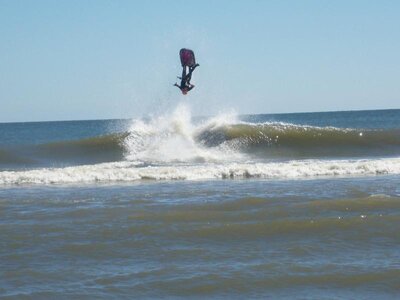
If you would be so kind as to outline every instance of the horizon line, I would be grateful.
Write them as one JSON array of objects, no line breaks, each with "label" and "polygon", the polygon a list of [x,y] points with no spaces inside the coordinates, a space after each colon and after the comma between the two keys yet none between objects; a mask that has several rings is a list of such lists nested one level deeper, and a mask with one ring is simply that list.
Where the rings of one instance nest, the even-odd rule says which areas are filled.
[{"label": "horizon line", "polygon": [[[324,113],[329,113],[350,112],[354,112],[377,111],[381,111],[400,110],[400,108],[389,108],[385,109],[352,109],[348,110],[316,111],[311,111],[291,112],[283,113],[285,112],[275,113],[250,113],[238,114],[238,116],[264,115],[280,115],[301,114]],[[68,122],[78,122],[101,121],[114,121],[131,120],[136,119],[133,117],[131,118],[111,118],[89,119],[76,119],[54,120],[30,121],[12,121],[0,122],[0,124],[13,124],[34,123],[45,123]],[[211,117],[207,116],[200,115],[195,117]],[[147,117],[143,116],[139,118]]]}]

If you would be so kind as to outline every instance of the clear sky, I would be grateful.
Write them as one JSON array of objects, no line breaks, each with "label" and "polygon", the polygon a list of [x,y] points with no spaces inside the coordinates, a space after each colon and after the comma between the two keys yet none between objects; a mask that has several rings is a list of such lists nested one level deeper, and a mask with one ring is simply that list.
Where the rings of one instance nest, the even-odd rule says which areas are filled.
[{"label": "clear sky", "polygon": [[[240,114],[400,108],[400,1],[337,0],[293,1],[278,0],[250,1],[219,0],[215,1],[186,1],[48,0],[0,0],[0,122],[119,118],[133,118],[170,109],[183,101],[190,103],[194,115],[210,115],[226,110],[234,110]],[[188,96],[182,96],[177,88],[172,86],[181,70],[178,52],[183,47],[194,49],[200,67],[194,72],[192,81],[196,86]]]}]

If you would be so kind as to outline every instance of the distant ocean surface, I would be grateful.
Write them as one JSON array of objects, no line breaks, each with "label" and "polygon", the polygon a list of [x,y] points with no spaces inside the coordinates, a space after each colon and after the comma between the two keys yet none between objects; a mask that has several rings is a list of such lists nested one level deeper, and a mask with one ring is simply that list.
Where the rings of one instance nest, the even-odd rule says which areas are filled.
[{"label": "distant ocean surface", "polygon": [[238,116],[231,114],[193,118],[189,106],[182,104],[163,115],[140,119],[19,123],[0,123],[0,299],[93,299],[202,298],[235,299],[257,298],[334,299],[396,299],[400,293],[400,110],[385,110]]}]

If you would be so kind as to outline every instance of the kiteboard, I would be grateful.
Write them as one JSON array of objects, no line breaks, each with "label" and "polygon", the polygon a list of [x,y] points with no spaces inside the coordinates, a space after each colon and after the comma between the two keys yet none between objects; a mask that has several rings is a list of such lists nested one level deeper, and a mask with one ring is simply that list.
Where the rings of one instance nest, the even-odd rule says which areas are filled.
[{"label": "kiteboard", "polygon": [[196,64],[194,52],[192,50],[184,48],[183,47],[180,51],[180,58],[182,67],[191,67],[195,65]]}]

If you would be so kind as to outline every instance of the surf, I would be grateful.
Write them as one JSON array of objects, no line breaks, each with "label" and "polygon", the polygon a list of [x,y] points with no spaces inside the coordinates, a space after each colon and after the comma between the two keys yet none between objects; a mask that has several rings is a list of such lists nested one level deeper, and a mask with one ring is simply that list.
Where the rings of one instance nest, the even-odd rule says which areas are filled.
[{"label": "surf", "polygon": [[207,180],[230,179],[301,179],[323,177],[347,177],[362,176],[395,175],[400,174],[400,158],[386,158],[388,159],[342,160],[298,160],[283,162],[259,163],[246,162],[240,163],[215,163],[159,165],[144,166],[137,162],[121,162],[58,168],[45,168],[23,171],[6,171],[0,172],[0,184],[62,184],[71,183],[75,184],[88,183],[104,183],[133,182],[143,180],[151,180],[155,181],[166,180]]},{"label": "surf", "polygon": [[125,158],[129,161],[143,162],[148,164],[173,163],[195,163],[233,161],[242,159],[242,155],[234,149],[222,142],[217,145],[210,145],[199,137],[210,130],[236,123],[236,116],[229,114],[222,114],[212,118],[201,121],[197,123],[193,122],[190,109],[186,104],[180,104],[172,113],[152,118],[146,122],[143,120],[134,120],[128,132],[128,134],[124,142],[126,153]]},{"label": "surf", "polygon": [[113,132],[77,139],[48,141],[38,144],[0,145],[0,184],[68,183],[123,182],[146,180],[200,180],[257,178],[272,179],[348,176],[368,176],[400,174],[400,128],[342,128],[330,126],[317,126],[291,123],[278,120],[267,120],[253,116],[253,120],[249,120],[230,111],[210,117],[193,117],[190,106],[183,102],[167,112],[149,117],[127,120],[124,126]]}]

